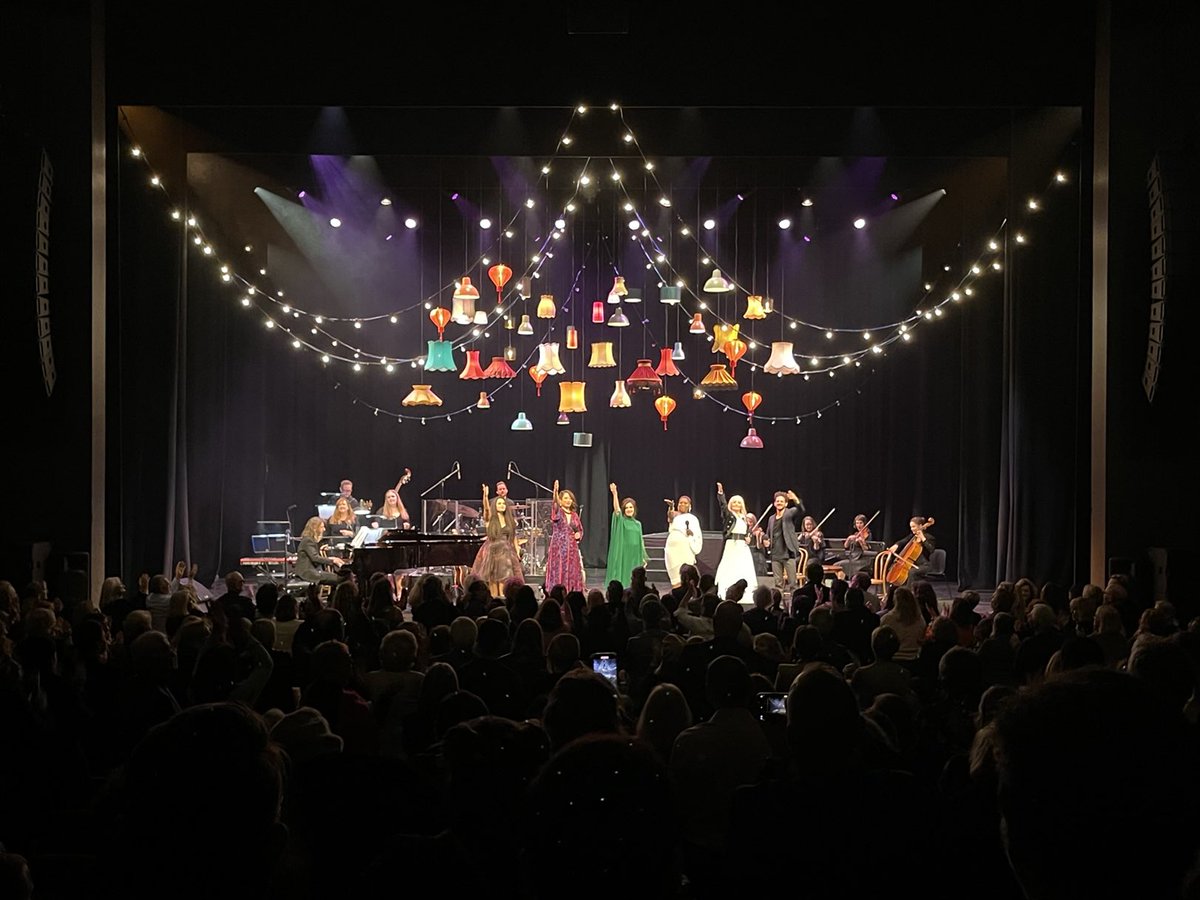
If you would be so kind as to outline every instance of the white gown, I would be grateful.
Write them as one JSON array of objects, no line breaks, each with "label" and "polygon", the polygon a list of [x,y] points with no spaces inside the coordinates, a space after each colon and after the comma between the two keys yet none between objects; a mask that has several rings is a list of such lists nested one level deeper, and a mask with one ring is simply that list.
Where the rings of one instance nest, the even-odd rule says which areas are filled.
[{"label": "white gown", "polygon": [[745,539],[748,531],[745,516],[738,514],[732,532],[732,536],[727,540],[715,576],[718,595],[723,601],[729,587],[742,578],[746,580],[747,587],[741,601],[743,606],[753,606],[752,595],[758,584],[758,578],[750,548]]},{"label": "white gown", "polygon": [[[697,517],[691,513],[677,513],[670,523],[664,548],[664,559],[671,586],[680,585],[680,567],[685,564],[695,565],[697,556],[702,548],[703,535]],[[686,533],[691,530],[691,537]]]}]

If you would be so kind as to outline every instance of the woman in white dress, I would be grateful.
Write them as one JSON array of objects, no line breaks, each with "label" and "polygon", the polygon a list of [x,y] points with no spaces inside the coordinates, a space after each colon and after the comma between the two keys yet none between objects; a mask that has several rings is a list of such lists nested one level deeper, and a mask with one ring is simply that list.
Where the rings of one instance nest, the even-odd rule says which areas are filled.
[{"label": "woman in white dress", "polygon": [[703,537],[698,518],[691,512],[692,504],[690,497],[684,495],[679,498],[678,503],[668,500],[667,520],[669,526],[664,548],[665,565],[672,587],[677,588],[681,586],[680,570],[683,564],[695,565],[697,557],[702,547]]},{"label": "woman in white dress", "polygon": [[740,602],[745,606],[752,605],[752,593],[758,585],[758,578],[750,548],[751,530],[748,525],[744,499],[739,495],[735,495],[726,502],[723,486],[719,481],[717,487],[718,500],[722,510],[724,547],[715,577],[718,596],[724,599],[729,588],[739,580],[745,579],[747,587]]}]

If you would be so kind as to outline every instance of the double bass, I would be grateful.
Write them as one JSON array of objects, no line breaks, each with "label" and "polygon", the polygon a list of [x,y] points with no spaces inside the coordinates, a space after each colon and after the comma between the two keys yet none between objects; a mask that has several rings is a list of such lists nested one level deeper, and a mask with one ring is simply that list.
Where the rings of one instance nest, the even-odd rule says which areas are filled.
[{"label": "double bass", "polygon": [[[905,548],[896,554],[884,577],[884,582],[886,586],[903,584],[907,579],[912,568],[920,557],[923,546],[923,540],[918,540],[918,534],[914,533]],[[931,517],[917,527],[921,534],[935,523],[935,519]]]}]

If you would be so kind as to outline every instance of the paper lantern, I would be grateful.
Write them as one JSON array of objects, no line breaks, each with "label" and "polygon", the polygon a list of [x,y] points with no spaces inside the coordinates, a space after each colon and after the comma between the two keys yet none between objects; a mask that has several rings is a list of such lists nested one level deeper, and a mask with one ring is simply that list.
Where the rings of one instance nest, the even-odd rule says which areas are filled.
[{"label": "paper lantern", "polygon": [[542,384],[548,375],[545,372],[536,366],[532,366],[529,370],[530,377],[533,379],[537,387],[537,396],[540,397],[540,392]]},{"label": "paper lantern", "polygon": [[634,370],[626,380],[628,387],[631,391],[643,391],[647,390],[662,391],[662,380],[651,365],[651,359],[639,359]]},{"label": "paper lantern", "polygon": [[757,434],[755,427],[749,427],[747,435],[740,441],[740,447],[746,449],[763,449],[763,442]]},{"label": "paper lantern", "polygon": [[522,316],[521,321],[517,329],[517,333],[525,336],[532,335],[534,332],[528,313]]},{"label": "paper lantern", "polygon": [[713,274],[705,283],[702,290],[707,293],[721,293],[728,292],[734,289],[732,285],[724,277],[719,270],[714,269]]},{"label": "paper lantern", "polygon": [[480,350],[466,350],[467,361],[463,369],[459,374],[459,378],[466,380],[482,379],[486,377],[484,372],[479,363]]},{"label": "paper lantern", "polygon": [[605,321],[605,306],[604,302],[598,300],[593,303],[592,310],[592,320],[594,324],[603,324]]},{"label": "paper lantern", "polygon": [[533,425],[527,418],[524,411],[518,413],[510,427],[511,431],[533,431]]},{"label": "paper lantern", "polygon": [[762,395],[755,391],[751,390],[742,395],[742,402],[748,413],[751,417],[763,400]]},{"label": "paper lantern", "polygon": [[800,373],[800,367],[794,358],[793,351],[793,342],[772,342],[771,356],[763,368],[766,373],[779,376],[796,374]]},{"label": "paper lantern", "polygon": [[676,407],[676,401],[672,398],[666,395],[662,395],[655,400],[654,404],[660,416],[665,432],[667,429],[667,420]]},{"label": "paper lantern", "polygon": [[542,294],[537,307],[536,312],[537,317],[546,319],[555,317],[556,311],[555,301],[552,294]]},{"label": "paper lantern", "polygon": [[576,326],[568,326],[566,330],[566,347],[571,350],[578,349],[578,332]]},{"label": "paper lantern", "polygon": [[674,361],[682,361],[686,359],[686,355],[681,341],[676,341],[671,356]]},{"label": "paper lantern", "polygon": [[628,327],[630,323],[622,308],[619,305],[609,318],[607,324],[611,327]]},{"label": "paper lantern", "polygon": [[442,372],[455,371],[456,366],[453,360],[453,346],[451,342],[427,340],[428,351],[424,365],[426,371]]},{"label": "paper lantern", "polygon": [[565,373],[565,368],[560,361],[558,352],[559,344],[555,342],[546,342],[539,345],[539,359],[536,367],[550,375],[556,375]]},{"label": "paper lantern", "polygon": [[493,357],[489,366],[484,370],[483,374],[484,378],[493,379],[507,379],[515,377],[515,373],[504,357]]},{"label": "paper lantern", "polygon": [[640,288],[629,288],[624,299],[626,303],[642,303],[642,293]]},{"label": "paper lantern", "polygon": [[452,316],[451,311],[441,307],[436,307],[430,311],[429,316],[431,320],[438,329],[439,339],[443,336],[445,326],[451,321]]},{"label": "paper lantern", "polygon": [[749,295],[747,298],[747,306],[742,318],[749,320],[761,320],[766,318],[766,312],[763,306],[763,299],[761,295]]},{"label": "paper lantern", "polygon": [[411,391],[402,401],[402,405],[406,407],[421,406],[441,406],[443,401],[432,392],[431,385],[413,385]]},{"label": "paper lantern", "polygon": [[747,345],[744,341],[738,340],[732,340],[725,345],[725,354],[729,360],[731,365],[731,372],[736,373],[736,366],[738,361],[744,356],[747,351]]},{"label": "paper lantern", "polygon": [[655,370],[656,374],[662,377],[673,376],[678,376],[681,374],[674,362],[671,348],[664,347],[660,349],[660,361]]},{"label": "paper lantern", "polygon": [[663,285],[660,289],[660,303],[669,304],[678,304],[681,299],[682,289],[676,285]]},{"label": "paper lantern", "polygon": [[587,366],[596,368],[605,367],[615,367],[616,363],[613,356],[612,346],[612,342],[594,342],[591,346],[591,358]]},{"label": "paper lantern", "polygon": [[691,323],[689,327],[689,332],[693,334],[704,334],[706,329],[702,319],[702,314],[699,312],[694,312]]},{"label": "paper lantern", "polygon": [[712,353],[723,353],[727,344],[731,341],[738,339],[740,325],[736,324],[731,325],[719,322],[713,326],[714,339],[712,343]]},{"label": "paper lantern", "polygon": [[725,364],[712,364],[709,371],[701,381],[701,386],[708,391],[718,390],[732,390],[737,388],[737,382],[728,372]]},{"label": "paper lantern", "polygon": [[575,382],[565,381],[560,383],[560,402],[559,409],[560,413],[586,413],[585,390],[586,382]]},{"label": "paper lantern", "polygon": [[497,305],[500,305],[502,301],[502,289],[508,282],[512,276],[513,272],[511,268],[502,263],[498,263],[488,268],[488,275],[497,290]]},{"label": "paper lantern", "polygon": [[479,395],[479,399],[476,405],[477,408],[482,409],[489,409],[491,405],[489,396],[486,391],[481,391]]},{"label": "paper lantern", "polygon": [[613,286],[607,299],[608,303],[613,304],[617,304],[621,302],[621,298],[625,297],[628,293],[623,276],[615,276]]},{"label": "paper lantern", "polygon": [[631,399],[626,388],[625,381],[619,379],[615,381],[615,387],[609,401],[610,408],[629,408],[631,405]]}]

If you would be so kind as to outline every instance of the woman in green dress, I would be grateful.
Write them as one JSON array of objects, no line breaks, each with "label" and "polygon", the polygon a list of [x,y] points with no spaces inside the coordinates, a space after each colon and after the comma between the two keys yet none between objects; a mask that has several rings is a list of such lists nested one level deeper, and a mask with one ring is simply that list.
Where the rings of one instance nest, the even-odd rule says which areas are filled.
[{"label": "woman in green dress", "polygon": [[637,510],[635,501],[630,497],[620,501],[616,484],[609,483],[613,506],[607,564],[606,581],[618,581],[625,586],[629,585],[633,568],[648,563],[641,522],[636,518]]}]

